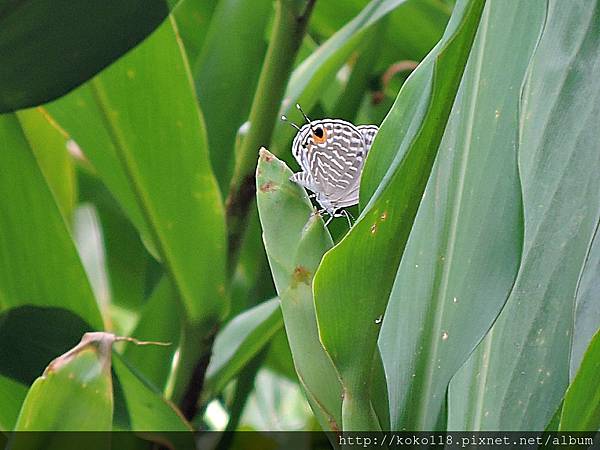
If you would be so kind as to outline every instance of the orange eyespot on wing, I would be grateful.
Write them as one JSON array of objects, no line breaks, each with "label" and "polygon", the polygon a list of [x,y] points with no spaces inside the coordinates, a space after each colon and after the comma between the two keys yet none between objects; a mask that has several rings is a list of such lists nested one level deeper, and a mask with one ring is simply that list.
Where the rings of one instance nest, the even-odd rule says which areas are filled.
[{"label": "orange eyespot on wing", "polygon": [[324,143],[327,139],[326,129],[319,127],[313,131],[312,136],[313,139],[315,143],[320,144]]}]

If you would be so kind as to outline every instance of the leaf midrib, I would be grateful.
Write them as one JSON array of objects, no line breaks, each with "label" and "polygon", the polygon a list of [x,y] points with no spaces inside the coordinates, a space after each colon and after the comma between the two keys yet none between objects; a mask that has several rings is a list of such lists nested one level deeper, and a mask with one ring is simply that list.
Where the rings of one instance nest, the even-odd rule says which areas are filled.
[{"label": "leaf midrib", "polygon": [[134,163],[129,159],[130,151],[124,139],[122,139],[116,125],[110,116],[108,109],[109,102],[105,91],[98,79],[94,78],[90,82],[91,89],[103,122],[118,159],[128,180],[147,227],[148,231],[169,275],[184,301],[185,309],[192,313],[187,306],[192,304],[193,297],[182,281],[178,279],[176,267],[173,261],[173,256],[164,243],[164,239],[159,230],[158,222],[142,187]]},{"label": "leaf midrib", "polygon": [[474,72],[475,88],[473,94],[466,126],[467,132],[465,142],[468,143],[461,159],[460,174],[458,185],[453,201],[454,207],[451,219],[449,236],[446,240],[448,247],[446,254],[446,262],[443,266],[440,284],[438,288],[434,288],[433,296],[434,316],[430,345],[431,345],[429,354],[434,356],[425,359],[424,369],[425,373],[424,380],[419,398],[417,419],[415,425],[415,429],[423,429],[429,411],[427,407],[432,389],[434,368],[441,338],[439,334],[445,310],[445,300],[448,289],[450,274],[450,268],[454,257],[456,236],[458,231],[459,214],[463,199],[465,177],[469,156],[472,146],[472,133],[478,96],[483,60],[483,51],[485,47],[490,14],[489,7],[484,9],[481,23],[482,36],[477,55],[477,64]]}]

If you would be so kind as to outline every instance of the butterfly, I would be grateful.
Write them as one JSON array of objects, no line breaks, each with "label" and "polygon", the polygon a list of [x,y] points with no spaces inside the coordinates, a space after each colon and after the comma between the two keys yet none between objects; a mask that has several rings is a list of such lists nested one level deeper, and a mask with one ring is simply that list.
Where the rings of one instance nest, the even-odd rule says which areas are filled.
[{"label": "butterfly", "polygon": [[328,118],[311,121],[299,105],[295,105],[307,121],[302,127],[288,121],[287,116],[281,116],[282,120],[287,121],[297,130],[292,146],[292,153],[302,170],[292,175],[290,180],[313,192],[313,196],[322,208],[318,213],[327,213],[330,217],[326,225],[335,217],[346,216],[349,221],[348,211],[342,209],[357,204],[359,200],[360,179],[365,159],[379,129],[376,125],[355,125],[345,120]]}]

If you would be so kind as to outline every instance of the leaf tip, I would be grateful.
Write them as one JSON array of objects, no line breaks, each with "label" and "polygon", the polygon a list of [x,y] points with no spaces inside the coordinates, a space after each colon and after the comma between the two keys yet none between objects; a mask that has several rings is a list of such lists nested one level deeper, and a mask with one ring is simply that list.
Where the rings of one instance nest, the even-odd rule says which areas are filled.
[{"label": "leaf tip", "polygon": [[259,158],[260,160],[268,163],[272,161],[275,159],[274,155],[268,151],[265,147],[261,147],[259,151]]}]

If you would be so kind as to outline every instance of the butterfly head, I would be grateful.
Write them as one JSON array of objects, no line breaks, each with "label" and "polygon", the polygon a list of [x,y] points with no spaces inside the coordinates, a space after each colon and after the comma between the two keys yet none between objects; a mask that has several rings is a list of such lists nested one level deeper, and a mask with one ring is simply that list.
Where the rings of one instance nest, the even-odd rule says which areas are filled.
[{"label": "butterfly head", "polygon": [[282,120],[287,122],[298,131],[293,141],[292,152],[298,161],[301,151],[305,151],[315,145],[320,146],[326,145],[331,132],[328,128],[325,120],[317,120],[311,121],[301,108],[300,105],[296,105],[298,109],[302,114],[307,122],[301,127],[292,122],[289,121],[285,115],[281,116]]},{"label": "butterfly head", "polygon": [[318,121],[312,122],[304,112],[298,103],[296,106],[306,120],[306,124],[303,128],[307,126],[310,131],[310,138],[317,144],[324,144],[327,140],[327,132],[325,127]]}]

